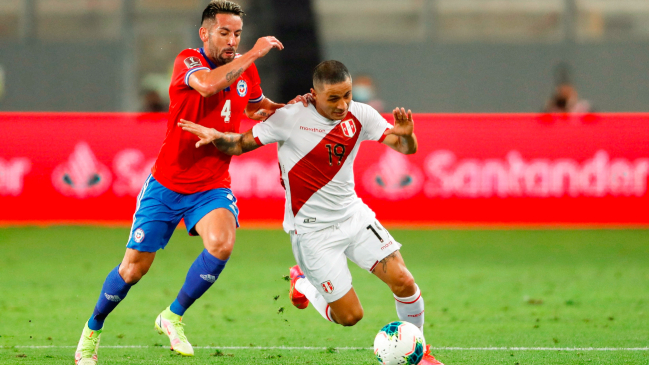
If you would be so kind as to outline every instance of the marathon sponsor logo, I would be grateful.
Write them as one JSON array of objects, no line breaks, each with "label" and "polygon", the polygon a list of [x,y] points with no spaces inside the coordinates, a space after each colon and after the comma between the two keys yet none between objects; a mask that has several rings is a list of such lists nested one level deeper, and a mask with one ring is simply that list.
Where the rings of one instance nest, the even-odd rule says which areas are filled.
[{"label": "marathon sponsor logo", "polygon": [[320,133],[324,133],[326,132],[325,129],[317,128],[312,128],[308,127],[300,126],[300,130],[304,130],[306,131]]},{"label": "marathon sponsor logo", "polygon": [[199,58],[197,57],[192,56],[185,59],[184,62],[187,68],[191,68],[195,67],[200,66],[202,65]]},{"label": "marathon sponsor logo", "polygon": [[385,245],[381,247],[381,250],[383,250],[387,248],[393,244],[393,241],[391,241]]},{"label": "marathon sponsor logo", "polygon": [[422,313],[411,315],[409,313],[408,317],[414,318],[422,316],[424,313],[424,311],[420,312]]},{"label": "marathon sponsor logo", "polygon": [[316,218],[310,217],[312,218],[308,218],[304,219],[304,223],[314,223],[316,222]]}]

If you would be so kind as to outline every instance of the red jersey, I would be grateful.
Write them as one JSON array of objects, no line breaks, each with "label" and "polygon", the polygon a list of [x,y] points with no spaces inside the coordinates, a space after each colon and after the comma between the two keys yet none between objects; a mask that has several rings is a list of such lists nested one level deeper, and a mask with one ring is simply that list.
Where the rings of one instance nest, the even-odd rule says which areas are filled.
[{"label": "red jersey", "polygon": [[247,68],[244,73],[227,88],[210,97],[204,97],[189,86],[189,78],[191,74],[200,70],[208,70],[218,67],[205,56],[203,48],[183,50],[175,60],[170,89],[170,106],[166,136],[156,161],[152,169],[152,173],[156,180],[169,189],[178,193],[189,194],[219,188],[230,188],[231,180],[229,173],[230,156],[222,153],[212,144],[196,148],[195,143],[200,139],[191,133],[184,131],[177,125],[181,118],[223,132],[239,132],[240,122],[248,103],[262,102],[263,98],[258,72],[254,64]]}]

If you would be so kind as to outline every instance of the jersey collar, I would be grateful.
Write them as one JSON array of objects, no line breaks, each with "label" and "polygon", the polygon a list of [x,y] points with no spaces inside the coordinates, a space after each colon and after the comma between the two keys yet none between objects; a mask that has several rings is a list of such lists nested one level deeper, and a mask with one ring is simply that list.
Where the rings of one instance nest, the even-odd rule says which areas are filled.
[{"label": "jersey collar", "polygon": [[211,69],[215,69],[217,67],[207,56],[204,51],[203,47],[202,47],[198,49],[201,54],[205,59],[208,63]]}]

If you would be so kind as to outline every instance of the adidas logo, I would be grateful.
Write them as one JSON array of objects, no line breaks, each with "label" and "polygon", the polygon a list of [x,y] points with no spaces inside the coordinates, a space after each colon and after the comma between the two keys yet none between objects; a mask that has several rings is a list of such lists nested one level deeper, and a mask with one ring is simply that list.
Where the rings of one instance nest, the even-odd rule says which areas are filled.
[{"label": "adidas logo", "polygon": [[122,300],[119,296],[115,295],[110,295],[106,293],[104,293],[104,295],[106,298],[108,300],[112,302],[120,302]]},{"label": "adidas logo", "polygon": [[213,283],[216,281],[216,277],[212,275],[208,274],[204,275],[200,275],[201,278],[208,282]]}]

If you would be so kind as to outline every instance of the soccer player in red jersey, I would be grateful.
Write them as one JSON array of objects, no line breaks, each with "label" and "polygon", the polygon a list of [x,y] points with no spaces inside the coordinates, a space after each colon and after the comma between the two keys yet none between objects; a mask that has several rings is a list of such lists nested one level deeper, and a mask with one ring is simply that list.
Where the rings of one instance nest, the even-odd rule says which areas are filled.
[{"label": "soccer player in red jersey", "polygon": [[[252,119],[264,119],[285,104],[275,103],[264,97],[254,62],[274,48],[283,49],[283,45],[273,36],[259,38],[251,50],[242,55],[236,53],[241,36],[243,11],[238,4],[225,0],[212,0],[204,11],[199,33],[203,48],[183,50],[176,58],[170,88],[171,101],[166,136],[154,166],[139,195],[133,224],[123,261],[106,278],[92,316],[85,325],[75,356],[76,364],[96,364],[99,340],[105,318],[124,298],[132,285],[136,284],[149,269],[158,250],[164,248],[182,218],[190,235],[201,235],[205,248],[189,269],[186,280],[174,302],[156,318],[155,328],[169,337],[172,349],[182,355],[193,356],[193,348],[185,336],[181,319],[187,309],[215,282],[230,256],[234,244],[238,212],[236,199],[230,189],[229,164],[232,156],[221,153],[213,146],[199,149],[195,148],[196,137],[177,126],[180,119],[188,119],[223,132],[238,132],[241,119],[244,113]],[[290,103],[305,99],[299,96]]]}]

